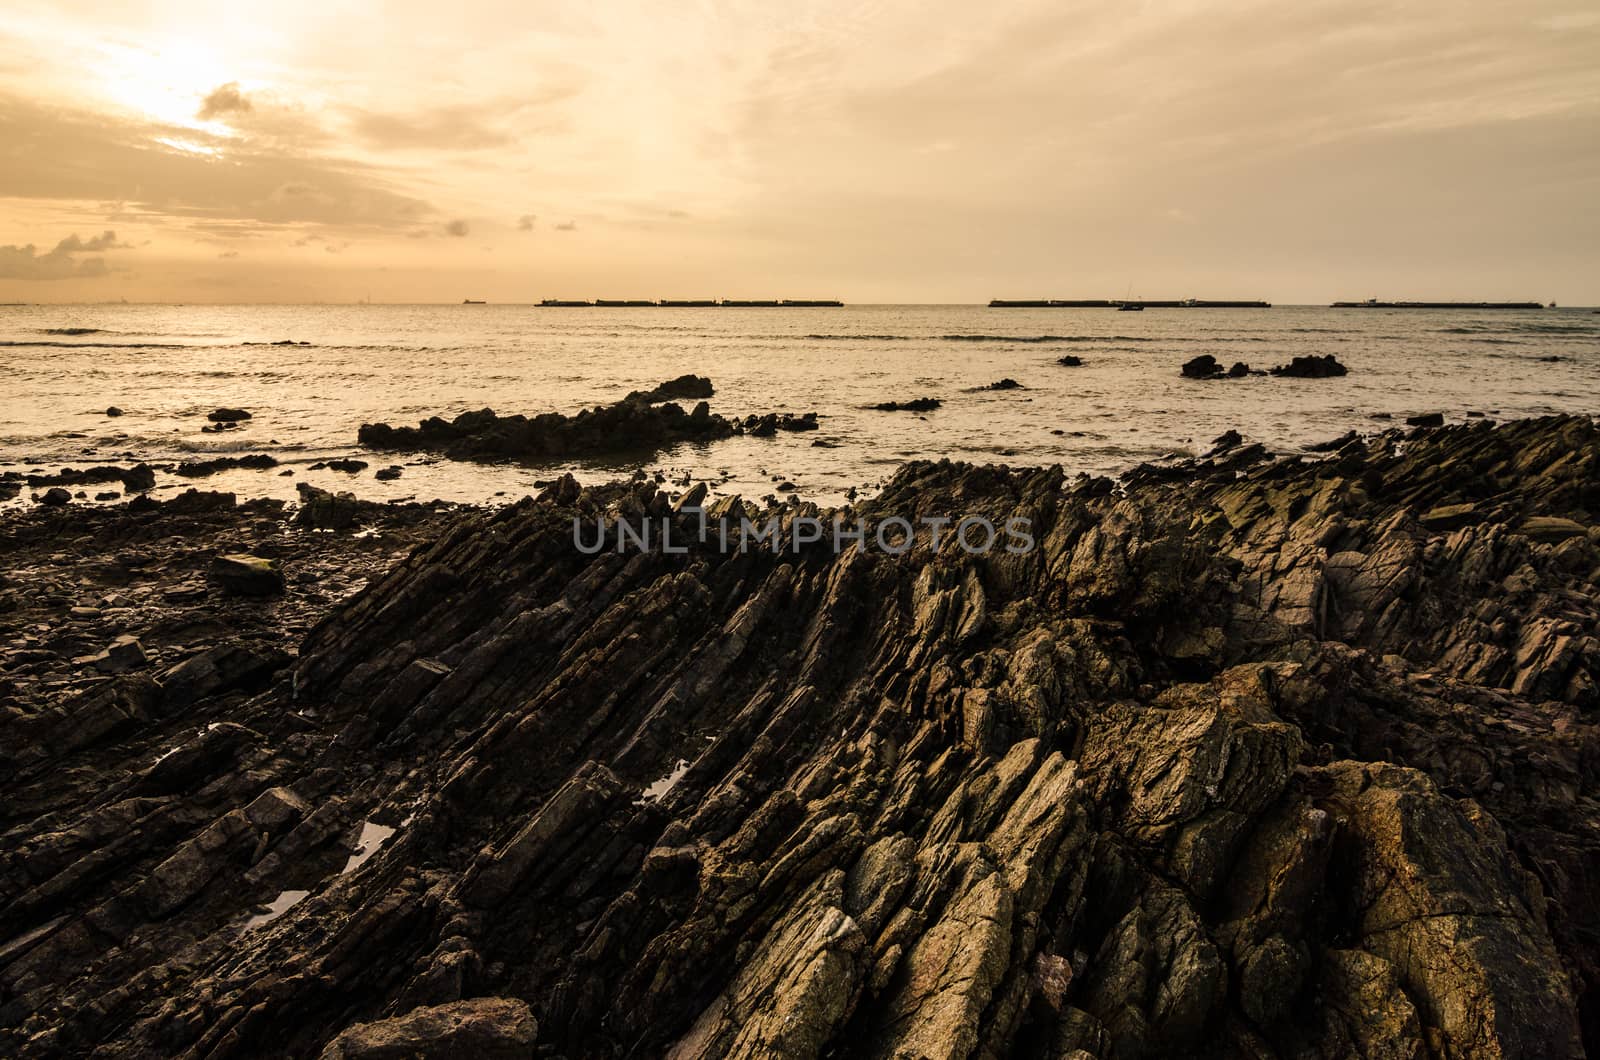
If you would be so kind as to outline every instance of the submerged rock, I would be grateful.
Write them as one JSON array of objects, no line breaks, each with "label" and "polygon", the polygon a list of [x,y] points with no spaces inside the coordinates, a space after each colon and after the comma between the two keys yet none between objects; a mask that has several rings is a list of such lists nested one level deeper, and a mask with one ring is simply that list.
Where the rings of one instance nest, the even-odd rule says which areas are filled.
[{"label": "submerged rock", "polygon": [[1184,363],[1181,369],[1181,374],[1187,378],[1204,379],[1221,378],[1225,374],[1221,365],[1212,354],[1202,354]]},{"label": "submerged rock", "polygon": [[234,423],[251,419],[252,415],[249,411],[242,409],[225,407],[216,409],[207,415],[207,419],[214,423]]}]

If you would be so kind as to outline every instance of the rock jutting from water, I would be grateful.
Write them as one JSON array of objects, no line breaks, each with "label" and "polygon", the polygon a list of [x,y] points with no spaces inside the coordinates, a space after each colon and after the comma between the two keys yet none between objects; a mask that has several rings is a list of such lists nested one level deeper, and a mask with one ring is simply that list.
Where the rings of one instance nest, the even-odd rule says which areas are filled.
[{"label": "rock jutting from water", "polygon": [[942,403],[940,399],[932,397],[923,397],[902,401],[887,401],[870,406],[871,410],[894,412],[902,411],[915,412],[933,411],[941,407]]},{"label": "rock jutting from water", "polygon": [[1275,376],[1302,378],[1327,378],[1340,377],[1348,374],[1348,368],[1340,362],[1332,354],[1322,355],[1294,356],[1289,364],[1274,367],[1269,371]]},{"label": "rock jutting from water", "polygon": [[[505,510],[462,514],[315,624],[269,684],[221,689],[198,671],[110,676],[0,714],[0,806],[7,849],[0,872],[0,1052],[23,1056],[406,1055],[489,1049],[554,1056],[1164,1057],[1173,1055],[1577,1057],[1600,1049],[1600,813],[1595,812],[1600,643],[1600,431],[1586,418],[1557,418],[1358,438],[1324,461],[1270,460],[1239,442],[1166,478],[1070,479],[1062,471],[912,462],[850,518],[1025,518],[1036,548],[975,554],[920,534],[909,552],[810,545],[740,551],[691,541],[692,517],[647,479],[583,489],[569,476]],[[579,551],[572,526],[600,518],[674,521],[688,550]],[[395,830],[358,868],[344,872],[370,822]],[[786,529],[816,508],[793,504],[760,512]],[[736,498],[719,498],[711,516],[758,515]],[[296,606],[290,593],[233,607]]]},{"label": "rock jutting from water", "polygon": [[702,400],[689,412],[666,398],[712,393],[711,380],[690,375],[664,383],[650,391],[631,393],[621,401],[568,415],[549,413],[528,418],[522,415],[500,416],[490,409],[464,413],[448,421],[436,416],[423,420],[418,427],[394,427],[385,423],[360,425],[358,443],[373,449],[396,451],[436,450],[453,459],[487,461],[510,459],[532,461],[580,458],[605,454],[652,452],[686,441],[711,441],[740,434],[770,436],[780,431],[804,431],[818,428],[816,413],[751,415],[739,421],[711,413],[707,402]]}]

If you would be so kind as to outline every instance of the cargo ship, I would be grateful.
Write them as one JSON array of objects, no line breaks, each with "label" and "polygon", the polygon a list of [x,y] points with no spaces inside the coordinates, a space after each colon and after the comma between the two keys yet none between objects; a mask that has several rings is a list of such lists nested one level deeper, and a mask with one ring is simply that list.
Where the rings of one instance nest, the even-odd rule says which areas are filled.
[{"label": "cargo ship", "polygon": [[846,304],[839,300],[635,300],[597,299],[592,301],[578,300],[544,299],[537,304],[543,307],[592,307],[615,308],[693,307],[762,308],[793,308],[842,307]]},{"label": "cargo ship", "polygon": [[1363,301],[1336,301],[1330,304],[1331,308],[1394,309],[1515,310],[1544,309],[1540,302],[1438,302],[1416,301],[1381,301],[1374,298]]},{"label": "cargo ship", "polygon": [[1160,300],[1130,299],[1022,300],[994,299],[988,304],[992,308],[1099,308],[1123,310],[1135,310],[1149,308],[1271,308],[1273,303],[1257,300],[1204,300],[1191,298],[1183,300]]}]

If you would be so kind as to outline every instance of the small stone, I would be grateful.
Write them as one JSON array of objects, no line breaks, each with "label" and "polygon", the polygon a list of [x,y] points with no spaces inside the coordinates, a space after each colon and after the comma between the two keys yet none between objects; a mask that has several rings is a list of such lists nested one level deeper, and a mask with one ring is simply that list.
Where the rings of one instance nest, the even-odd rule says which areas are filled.
[{"label": "small stone", "polygon": [[207,419],[214,423],[234,423],[252,418],[251,413],[243,409],[231,408],[219,408],[208,414]]},{"label": "small stone", "polygon": [[136,637],[126,635],[117,638],[113,643],[99,653],[86,659],[87,663],[101,672],[109,674],[122,674],[148,665],[148,659],[142,645]]},{"label": "small stone", "polygon": [[52,487],[40,495],[35,494],[35,499],[41,504],[49,506],[63,506],[71,503],[72,495],[68,490],[60,487]]}]

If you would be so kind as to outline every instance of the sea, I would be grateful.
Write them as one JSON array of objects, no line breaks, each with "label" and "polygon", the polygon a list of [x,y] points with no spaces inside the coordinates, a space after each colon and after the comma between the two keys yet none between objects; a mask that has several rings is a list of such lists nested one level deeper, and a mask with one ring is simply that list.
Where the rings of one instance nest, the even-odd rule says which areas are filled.
[{"label": "sea", "polygon": [[[876,489],[906,460],[942,459],[1013,465],[1061,464],[1071,473],[1110,474],[1203,452],[1228,429],[1285,454],[1354,430],[1370,433],[1401,425],[1412,414],[1440,412],[1450,421],[1600,412],[1600,316],[1589,310],[1398,310],[1281,306],[1265,309],[1022,309],[964,305],[872,305],[820,308],[562,308],[527,305],[365,305],[227,306],[105,304],[0,306],[0,469],[25,472],[138,461],[165,464],[227,454],[270,453],[282,466],[190,480],[162,474],[156,496],[195,486],[293,501],[299,481],[379,499],[509,504],[564,471],[593,483],[645,471],[675,484],[706,480],[716,492],[762,497],[788,481],[798,496],[826,504]],[[573,413],[689,372],[714,380],[713,411],[729,416],[782,411],[818,413],[819,431],[682,446],[661,453],[532,466],[468,464],[428,455],[371,453],[356,442],[362,422],[406,423],[488,407],[502,414]],[[1266,370],[1300,355],[1333,355],[1350,370],[1346,377],[1189,380],[1179,367],[1200,353]],[[208,412],[226,405],[253,414],[237,432],[204,433]],[[921,414],[872,410],[874,403],[938,397],[941,408]],[[346,456],[372,465],[356,475],[311,466]],[[378,482],[373,470],[401,464],[401,478]],[[980,389],[1005,378],[1021,389]]]}]

